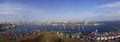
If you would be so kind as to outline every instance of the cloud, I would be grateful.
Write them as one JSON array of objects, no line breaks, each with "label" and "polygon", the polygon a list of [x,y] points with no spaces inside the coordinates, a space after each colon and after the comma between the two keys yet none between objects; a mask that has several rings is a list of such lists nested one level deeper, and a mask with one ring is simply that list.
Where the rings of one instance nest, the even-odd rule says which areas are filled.
[{"label": "cloud", "polygon": [[30,20],[36,16],[41,15],[42,15],[44,11],[33,7],[28,6],[28,5],[16,3],[1,3],[0,6],[0,21],[6,20],[7,21],[12,21],[21,20],[19,21],[26,20]]},{"label": "cloud", "polygon": [[17,14],[31,14],[35,13],[33,14],[37,13],[38,15],[38,11],[40,14],[42,11],[38,9],[33,8],[27,5],[20,4],[16,3],[4,3],[0,4],[0,14],[8,15]]},{"label": "cloud", "polygon": [[114,11],[118,14],[120,14],[120,11]]},{"label": "cloud", "polygon": [[101,19],[106,20],[120,20],[119,17],[120,19],[120,9],[119,11],[120,7],[120,1],[116,1],[116,2],[105,4],[97,6],[97,8],[103,8],[104,11],[93,12],[92,14],[94,14],[94,17],[90,17],[93,18],[98,19],[103,20]]},{"label": "cloud", "polygon": [[0,14],[9,15],[7,14],[11,15],[9,14],[16,14],[20,12],[18,11],[22,11],[26,8],[22,8],[24,7],[18,4],[8,3],[3,3],[1,4],[0,5]]},{"label": "cloud", "polygon": [[120,1],[116,1],[116,2],[105,4],[98,6],[98,8],[119,8],[120,6]]},{"label": "cloud", "polygon": [[119,17],[120,19],[120,10],[117,10],[113,11],[109,11],[99,12],[101,11],[97,12],[92,12],[85,15],[87,16],[83,15],[88,18],[85,19],[92,20],[104,20],[102,21],[107,20],[120,20]]}]

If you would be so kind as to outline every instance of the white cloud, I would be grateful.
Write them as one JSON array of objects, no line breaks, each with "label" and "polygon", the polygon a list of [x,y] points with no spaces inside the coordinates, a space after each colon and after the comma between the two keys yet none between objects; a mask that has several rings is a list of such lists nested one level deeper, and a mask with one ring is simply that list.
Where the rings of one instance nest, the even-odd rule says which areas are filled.
[{"label": "white cloud", "polygon": [[19,20],[23,20],[27,19],[25,20],[30,19],[35,17],[32,15],[36,15],[37,16],[41,14],[41,16],[44,11],[33,7],[31,7],[27,5],[16,3],[1,3],[0,6],[0,21],[3,20],[1,21],[5,20],[8,21]]},{"label": "white cloud", "polygon": [[43,12],[43,10],[37,9],[34,8],[27,5],[20,4],[16,3],[3,3],[1,4],[0,5],[0,14],[8,15],[15,14],[39,14]]},{"label": "white cloud", "polygon": [[8,15],[12,14],[16,14],[20,12],[17,11],[20,11],[24,9],[23,7],[18,4],[7,3],[4,3],[0,4],[0,14],[6,14],[4,15],[8,14],[6,15],[10,14]]},{"label": "white cloud", "polygon": [[118,14],[120,14],[120,11],[114,11]]},{"label": "white cloud", "polygon": [[[114,10],[110,11],[102,11],[104,12],[100,11],[102,12],[99,11],[95,12],[97,11],[93,12],[85,13],[77,16],[79,17],[79,18],[83,20],[92,20],[90,21],[99,20],[104,20],[102,21],[107,20],[120,20],[119,17],[120,19],[120,10]],[[80,13],[79,12],[79,14],[80,14]]]},{"label": "white cloud", "polygon": [[117,1],[113,3],[110,3],[98,6],[98,8],[114,8],[112,7],[119,8],[120,6],[120,1]]},{"label": "white cloud", "polygon": [[[115,20],[113,19],[119,20],[120,16],[120,9],[119,11],[120,7],[120,1],[116,1],[116,2],[105,4],[98,6],[96,7],[99,8],[103,8],[104,10],[105,11],[94,12],[92,13],[97,15],[94,15],[94,19],[95,18],[98,19],[96,18],[101,18],[105,20],[109,20],[107,19],[111,20]],[[92,16],[91,18],[93,18]],[[108,8],[108,9],[107,10],[107,8]]]}]

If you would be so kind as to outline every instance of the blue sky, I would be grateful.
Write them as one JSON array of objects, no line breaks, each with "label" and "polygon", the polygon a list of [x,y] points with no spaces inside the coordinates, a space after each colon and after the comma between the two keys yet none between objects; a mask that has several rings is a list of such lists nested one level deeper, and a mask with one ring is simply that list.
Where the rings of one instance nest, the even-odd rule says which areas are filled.
[{"label": "blue sky", "polygon": [[65,21],[72,20],[84,20],[97,21],[101,21],[116,20],[120,20],[119,17],[120,19],[120,0],[0,0],[0,21],[23,21],[36,20],[34,21],[39,20],[67,20]]}]

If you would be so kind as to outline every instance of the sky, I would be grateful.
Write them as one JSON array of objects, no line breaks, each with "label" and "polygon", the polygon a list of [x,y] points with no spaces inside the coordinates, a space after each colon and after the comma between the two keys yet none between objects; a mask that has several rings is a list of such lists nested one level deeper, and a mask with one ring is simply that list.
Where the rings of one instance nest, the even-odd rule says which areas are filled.
[{"label": "sky", "polygon": [[120,19],[120,0],[0,0],[0,21],[28,21],[32,20],[35,21],[45,20],[49,21],[54,20],[63,20],[67,21],[72,20],[82,20],[97,21],[107,21],[120,20],[119,17]]}]

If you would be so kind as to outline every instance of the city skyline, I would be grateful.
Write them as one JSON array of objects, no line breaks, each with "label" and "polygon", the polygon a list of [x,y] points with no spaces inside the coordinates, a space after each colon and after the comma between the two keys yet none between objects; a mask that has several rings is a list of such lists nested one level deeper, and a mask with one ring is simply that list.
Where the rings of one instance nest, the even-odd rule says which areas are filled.
[{"label": "city skyline", "polygon": [[35,21],[40,20],[49,20],[47,21],[54,20],[67,20],[65,21],[72,20],[83,20],[98,21],[107,21],[120,20],[119,17],[120,19],[120,0],[0,0],[0,21],[22,21],[37,20]]}]

